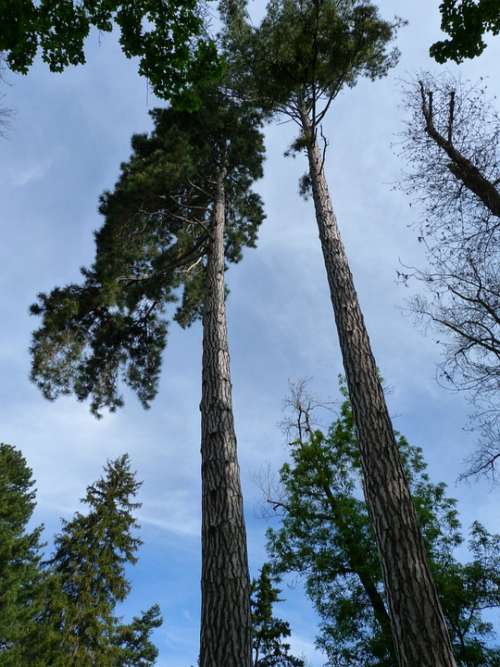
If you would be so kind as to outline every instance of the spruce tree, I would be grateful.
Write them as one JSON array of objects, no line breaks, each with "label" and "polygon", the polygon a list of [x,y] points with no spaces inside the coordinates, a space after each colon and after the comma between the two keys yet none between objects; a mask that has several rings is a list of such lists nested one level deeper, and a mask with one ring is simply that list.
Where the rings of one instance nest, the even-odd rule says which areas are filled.
[{"label": "spruce tree", "polygon": [[[397,654],[390,630],[389,612],[386,604],[381,564],[367,507],[359,493],[361,465],[351,406],[345,399],[338,417],[326,433],[307,427],[314,418],[307,408],[293,420],[302,424],[302,431],[290,444],[291,459],[280,471],[281,491],[268,499],[281,517],[281,527],[268,531],[268,544],[274,573],[299,573],[304,578],[307,593],[320,616],[321,622],[317,644],[327,653],[329,665],[385,667],[398,667]],[[445,483],[435,484],[429,478],[421,450],[409,444],[403,436],[397,435],[398,446],[417,511],[430,564],[444,611],[457,662],[465,667],[475,667],[500,664],[500,649],[492,644],[493,626],[483,618],[483,609],[500,607],[500,535],[490,535],[477,521],[471,528],[469,538],[470,562],[463,564],[456,559],[455,548],[464,542],[455,500],[447,496]],[[301,407],[307,406],[307,400],[300,400]]]},{"label": "spruce tree", "polygon": [[317,222],[346,377],[356,425],[362,465],[364,490],[381,557],[394,641],[401,666],[453,667],[455,663],[446,624],[427,559],[415,510],[399,453],[376,364],[331,200],[325,175],[326,141],[321,145],[321,124],[342,88],[355,86],[360,77],[375,79],[385,76],[397,61],[398,53],[388,47],[402,21],[387,22],[380,17],[377,7],[369,0],[271,0],[260,27],[242,35],[234,57],[244,75],[240,76],[241,93],[258,100],[269,113],[286,114],[299,126],[299,136],[291,150],[306,153],[309,169],[301,184],[302,192],[312,192]]},{"label": "spruce tree", "polygon": [[[106,221],[96,235],[96,258],[92,267],[83,271],[83,283],[54,289],[49,295],[42,294],[31,312],[43,316],[42,326],[33,336],[33,378],[48,399],[72,392],[81,400],[91,398],[91,408],[97,415],[103,407],[113,410],[122,405],[121,382],[135,390],[145,407],[155,398],[170,315],[184,328],[201,318],[203,326],[202,399],[202,613],[200,658],[202,666],[249,667],[251,659],[250,583],[247,562],[246,541],[233,415],[226,321],[224,276],[228,263],[241,260],[243,246],[254,246],[263,214],[260,198],[251,189],[253,181],[261,175],[263,148],[259,116],[251,106],[233,100],[226,88],[207,85],[201,93],[204,107],[191,113],[175,107],[153,111],[155,126],[152,134],[133,137],[133,157],[122,166],[122,173],[114,191],[103,195],[100,210]],[[173,314],[167,311],[177,301]]]},{"label": "spruce tree", "polygon": [[10,445],[2,443],[0,447],[0,666],[5,667],[16,667],[22,664],[22,647],[31,641],[41,607],[42,587],[42,575],[40,566],[42,545],[40,541],[42,526],[28,531],[27,526],[32,516],[35,505],[35,493],[32,473],[20,451]]},{"label": "spruce tree", "polygon": [[42,665],[86,667],[110,667],[134,665],[146,667],[154,664],[158,653],[150,638],[152,630],[162,624],[159,609],[156,604],[129,625],[124,625],[116,614],[116,606],[126,598],[131,588],[125,574],[125,568],[137,562],[136,552],[142,541],[134,534],[138,526],[134,513],[140,505],[134,499],[140,486],[131,470],[128,455],[106,464],[103,477],[89,487],[82,501],[89,509],[87,515],[77,511],[71,520],[63,522],[62,531],[55,537],[55,549],[51,558],[45,564],[46,587],[42,612],[39,617],[38,633],[32,646],[26,648],[26,665]]},{"label": "spruce tree", "polygon": [[275,584],[279,583],[279,578],[272,574],[270,565],[266,562],[261,569],[259,577],[252,582],[252,627],[253,667],[304,667],[304,661],[290,654],[290,645],[285,641],[291,634],[289,623],[273,616],[273,607],[276,602],[280,602],[280,590]]}]

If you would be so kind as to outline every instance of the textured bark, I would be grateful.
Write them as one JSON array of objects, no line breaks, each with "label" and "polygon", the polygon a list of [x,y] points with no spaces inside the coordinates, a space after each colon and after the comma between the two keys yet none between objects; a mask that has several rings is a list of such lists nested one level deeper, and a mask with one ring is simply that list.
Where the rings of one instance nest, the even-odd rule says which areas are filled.
[{"label": "textured bark", "polygon": [[419,529],[415,510],[406,480],[373,354],[333,209],[323,169],[322,155],[316,143],[311,139],[312,131],[308,119],[303,115],[303,128],[306,136],[310,173],[317,221],[346,376],[360,448],[365,497],[373,524],[381,560],[394,641],[401,667],[456,667],[445,620],[429,568],[424,545]]},{"label": "textured bark", "polygon": [[224,230],[225,218],[224,171],[218,177],[217,195],[214,207],[207,267],[207,282],[203,318],[203,361],[201,410],[202,420],[202,608],[200,645],[200,667],[251,667],[251,639],[250,584],[247,559],[246,536],[232,405],[232,394],[226,320],[224,277]]}]

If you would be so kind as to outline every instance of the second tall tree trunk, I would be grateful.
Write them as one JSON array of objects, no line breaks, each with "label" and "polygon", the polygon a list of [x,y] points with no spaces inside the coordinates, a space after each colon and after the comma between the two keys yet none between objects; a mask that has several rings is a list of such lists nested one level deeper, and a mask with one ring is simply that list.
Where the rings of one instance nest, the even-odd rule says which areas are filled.
[{"label": "second tall tree trunk", "polygon": [[224,274],[225,259],[224,253],[225,199],[224,184],[225,174],[222,169],[218,175],[216,199],[214,205],[208,255],[206,293],[203,317],[203,358],[201,411],[202,423],[202,604],[200,647],[200,667],[251,667],[251,637],[250,586],[243,507],[232,405],[232,394],[226,320]]},{"label": "second tall tree trunk", "polygon": [[317,221],[346,376],[360,448],[365,495],[376,537],[381,560],[394,640],[400,665],[404,667],[456,667],[445,620],[428,565],[425,548],[419,529],[415,510],[401,461],[378,372],[333,209],[323,169],[322,155],[312,136],[312,129],[307,119],[303,118],[303,129],[307,139],[309,168]]}]

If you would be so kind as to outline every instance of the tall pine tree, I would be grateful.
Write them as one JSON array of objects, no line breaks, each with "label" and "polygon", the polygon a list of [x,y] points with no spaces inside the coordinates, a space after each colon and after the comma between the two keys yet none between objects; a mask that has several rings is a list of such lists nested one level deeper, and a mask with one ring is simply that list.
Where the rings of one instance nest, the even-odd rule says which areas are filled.
[{"label": "tall pine tree", "polygon": [[368,77],[373,80],[384,76],[397,61],[398,53],[388,48],[401,21],[387,22],[380,17],[377,7],[369,0],[270,0],[266,15],[258,29],[241,34],[234,57],[242,73],[240,82],[242,94],[256,98],[268,112],[287,115],[299,125],[300,135],[291,150],[305,152],[309,169],[301,184],[302,192],[312,191],[317,222],[350,397],[359,439],[365,494],[381,557],[394,641],[401,666],[454,667],[455,663],[446,624],[429,567],[414,507],[398,449],[378,372],[328,188],[325,173],[326,141],[322,148],[319,136],[322,122],[341,90],[355,85],[360,77]]},{"label": "tall pine tree", "polygon": [[96,259],[91,269],[83,271],[84,283],[55,289],[48,295],[42,294],[32,311],[44,317],[41,328],[33,335],[33,378],[48,399],[63,393],[73,393],[81,400],[90,397],[95,414],[105,407],[113,410],[122,404],[121,380],[135,391],[146,407],[155,396],[166,339],[168,308],[175,301],[180,301],[172,316],[184,328],[201,318],[203,323],[202,420],[202,613],[200,658],[202,667],[221,665],[247,667],[251,662],[250,593],[245,530],[233,418],[225,307],[224,274],[228,263],[240,261],[243,247],[255,245],[257,230],[263,219],[261,200],[251,189],[253,181],[261,175],[263,150],[259,116],[250,106],[233,100],[225,88],[208,86],[201,92],[205,105],[193,113],[173,108],[153,111],[155,128],[152,134],[133,137],[133,156],[124,166],[115,190],[102,196],[100,210],[106,222],[96,235]]}]

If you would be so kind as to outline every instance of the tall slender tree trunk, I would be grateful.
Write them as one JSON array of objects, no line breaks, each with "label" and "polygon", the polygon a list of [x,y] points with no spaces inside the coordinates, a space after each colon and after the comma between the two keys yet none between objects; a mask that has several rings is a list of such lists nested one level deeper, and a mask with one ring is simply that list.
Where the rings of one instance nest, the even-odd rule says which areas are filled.
[{"label": "tall slender tree trunk", "polygon": [[216,200],[214,204],[207,268],[207,282],[203,318],[203,358],[201,410],[202,434],[201,450],[202,458],[202,604],[200,650],[200,667],[251,667],[251,635],[250,590],[243,506],[232,405],[232,393],[226,319],[224,277],[225,173],[222,168],[218,174]]},{"label": "tall slender tree trunk", "polygon": [[385,399],[350,269],[337,224],[324,174],[322,154],[314,139],[310,120],[303,114],[302,121],[307,143],[308,158],[316,215],[349,392],[359,441],[365,494],[379,549],[390,612],[392,631],[400,665],[404,667],[456,667],[445,620],[429,568],[424,545],[419,529],[415,510],[401,461]]}]

